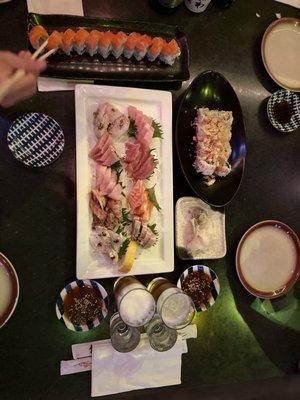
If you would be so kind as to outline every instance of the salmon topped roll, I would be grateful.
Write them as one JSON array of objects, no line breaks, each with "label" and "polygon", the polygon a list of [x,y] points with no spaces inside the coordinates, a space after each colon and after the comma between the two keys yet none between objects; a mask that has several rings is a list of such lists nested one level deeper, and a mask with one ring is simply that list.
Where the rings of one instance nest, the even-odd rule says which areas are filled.
[{"label": "salmon topped roll", "polygon": [[155,61],[160,54],[162,50],[166,43],[161,37],[155,37],[152,41],[151,47],[149,49],[147,53],[148,60],[152,62],[153,61]]},{"label": "salmon topped roll", "polygon": [[87,38],[85,43],[87,52],[92,56],[96,54],[98,50],[98,44],[100,36],[104,33],[97,30],[92,30]]},{"label": "salmon topped roll", "polygon": [[134,55],[137,61],[139,61],[144,58],[152,42],[152,38],[150,36],[146,35],[142,35],[140,39],[138,41],[135,47]]},{"label": "salmon topped roll", "polygon": [[89,32],[82,28],[80,28],[76,33],[74,37],[74,42],[73,47],[76,52],[80,55],[82,55],[85,50],[86,44],[86,40],[89,36]]},{"label": "salmon topped roll", "polygon": [[111,50],[111,41],[114,35],[112,32],[108,31],[102,33],[104,34],[99,38],[98,45],[98,51],[102,57],[106,59],[109,55]]},{"label": "salmon topped roll", "polygon": [[73,49],[75,33],[72,29],[67,29],[62,35],[62,45],[61,49],[68,55],[70,55],[70,53]]},{"label": "salmon topped roll", "polygon": [[124,44],[127,40],[127,35],[123,32],[122,31],[115,34],[114,34],[111,40],[111,53],[116,57],[114,58],[119,58],[123,52],[124,46]]},{"label": "salmon topped roll", "polygon": [[36,25],[30,30],[29,35],[29,40],[31,44],[34,49],[38,49],[48,38],[49,36],[46,30],[42,26],[38,25]]},{"label": "salmon topped roll", "polygon": [[62,44],[62,33],[57,31],[53,31],[49,37],[47,45],[47,49],[49,50],[61,48]]},{"label": "salmon topped roll", "polygon": [[181,53],[180,49],[176,40],[172,39],[170,42],[165,44],[159,56],[160,60],[169,65],[173,65],[173,64],[175,60]]},{"label": "salmon topped roll", "polygon": [[129,34],[125,43],[124,44],[124,56],[129,59],[131,58],[134,52],[135,48],[136,45],[141,36],[141,34],[134,32],[133,32]]}]

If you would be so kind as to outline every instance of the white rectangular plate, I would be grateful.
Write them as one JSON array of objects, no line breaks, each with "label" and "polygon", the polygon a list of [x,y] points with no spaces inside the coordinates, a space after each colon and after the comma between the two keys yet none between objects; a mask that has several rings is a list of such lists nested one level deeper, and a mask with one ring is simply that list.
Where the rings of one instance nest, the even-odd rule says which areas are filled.
[{"label": "white rectangular plate", "polygon": [[76,158],[77,180],[77,251],[76,270],[78,279],[90,279],[116,277],[124,275],[119,269],[119,265],[112,262],[105,257],[93,253],[89,240],[91,229],[92,216],[89,207],[89,194],[91,189],[92,171],[91,163],[88,156],[90,145],[94,135],[93,131],[92,116],[98,105],[107,101],[126,114],[128,105],[134,106],[160,123],[163,130],[163,139],[154,139],[155,143],[150,147],[156,147],[156,154],[159,162],[155,175],[155,188],[158,201],[162,208],[161,213],[155,212],[151,220],[158,224],[159,235],[158,242],[154,247],[140,251],[130,274],[135,275],[160,273],[173,271],[174,267],[173,211],[173,187],[172,164],[172,98],[170,92],[122,87],[87,85],[76,85],[75,92],[76,122]]}]

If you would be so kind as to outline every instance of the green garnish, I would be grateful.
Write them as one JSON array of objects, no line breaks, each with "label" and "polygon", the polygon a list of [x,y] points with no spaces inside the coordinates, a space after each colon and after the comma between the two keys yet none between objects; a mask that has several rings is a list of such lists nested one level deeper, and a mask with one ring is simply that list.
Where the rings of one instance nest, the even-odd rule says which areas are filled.
[{"label": "green garnish", "polygon": [[121,182],[120,181],[120,176],[123,170],[122,165],[120,161],[118,161],[114,163],[111,167],[112,170],[115,171],[117,180],[117,183],[120,183],[122,187],[123,188],[124,188]]},{"label": "green garnish", "polygon": [[163,139],[163,133],[162,129],[161,124],[154,120],[152,122],[152,126],[154,130],[153,138],[157,137],[158,138]]},{"label": "green garnish", "polygon": [[135,137],[137,132],[137,128],[133,120],[131,118],[130,121],[129,127],[127,133],[129,137]]},{"label": "green garnish", "polygon": [[129,225],[132,221],[130,217],[130,212],[126,208],[122,208],[122,217],[121,222],[122,224]]},{"label": "green garnish", "polygon": [[126,252],[131,240],[130,238],[126,238],[122,243],[119,249],[118,254],[119,258],[120,258],[126,254]]},{"label": "green garnish", "polygon": [[158,231],[156,229],[156,223],[154,223],[151,225],[149,224],[147,225],[150,230],[157,236],[158,236]]},{"label": "green garnish", "polygon": [[155,192],[155,184],[152,188],[148,188],[147,190],[148,196],[149,201],[153,204],[158,211],[162,210],[161,209],[161,208],[158,203]]}]

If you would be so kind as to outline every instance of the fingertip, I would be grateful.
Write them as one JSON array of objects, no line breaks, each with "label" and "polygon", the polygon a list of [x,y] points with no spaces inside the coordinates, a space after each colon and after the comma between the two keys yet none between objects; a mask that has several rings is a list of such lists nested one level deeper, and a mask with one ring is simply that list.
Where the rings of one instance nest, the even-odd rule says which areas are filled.
[{"label": "fingertip", "polygon": [[47,65],[46,61],[44,60],[39,60],[37,61],[40,72],[46,69]]}]

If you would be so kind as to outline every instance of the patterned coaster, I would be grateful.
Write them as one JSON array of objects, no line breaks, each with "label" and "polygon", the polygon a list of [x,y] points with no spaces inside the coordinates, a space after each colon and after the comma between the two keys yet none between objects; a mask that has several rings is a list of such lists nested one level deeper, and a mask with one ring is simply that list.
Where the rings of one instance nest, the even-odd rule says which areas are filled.
[{"label": "patterned coaster", "polygon": [[7,137],[8,147],[16,159],[24,163],[25,165],[35,167],[43,167],[52,163],[61,155],[65,143],[63,131],[56,121],[50,117],[46,115],[38,113],[28,113],[16,119],[9,129]]},{"label": "patterned coaster", "polygon": [[267,106],[267,111],[268,117],[272,125],[278,130],[287,133],[295,131],[300,125],[300,100],[297,94],[290,91],[280,90],[276,92],[269,98]]}]

